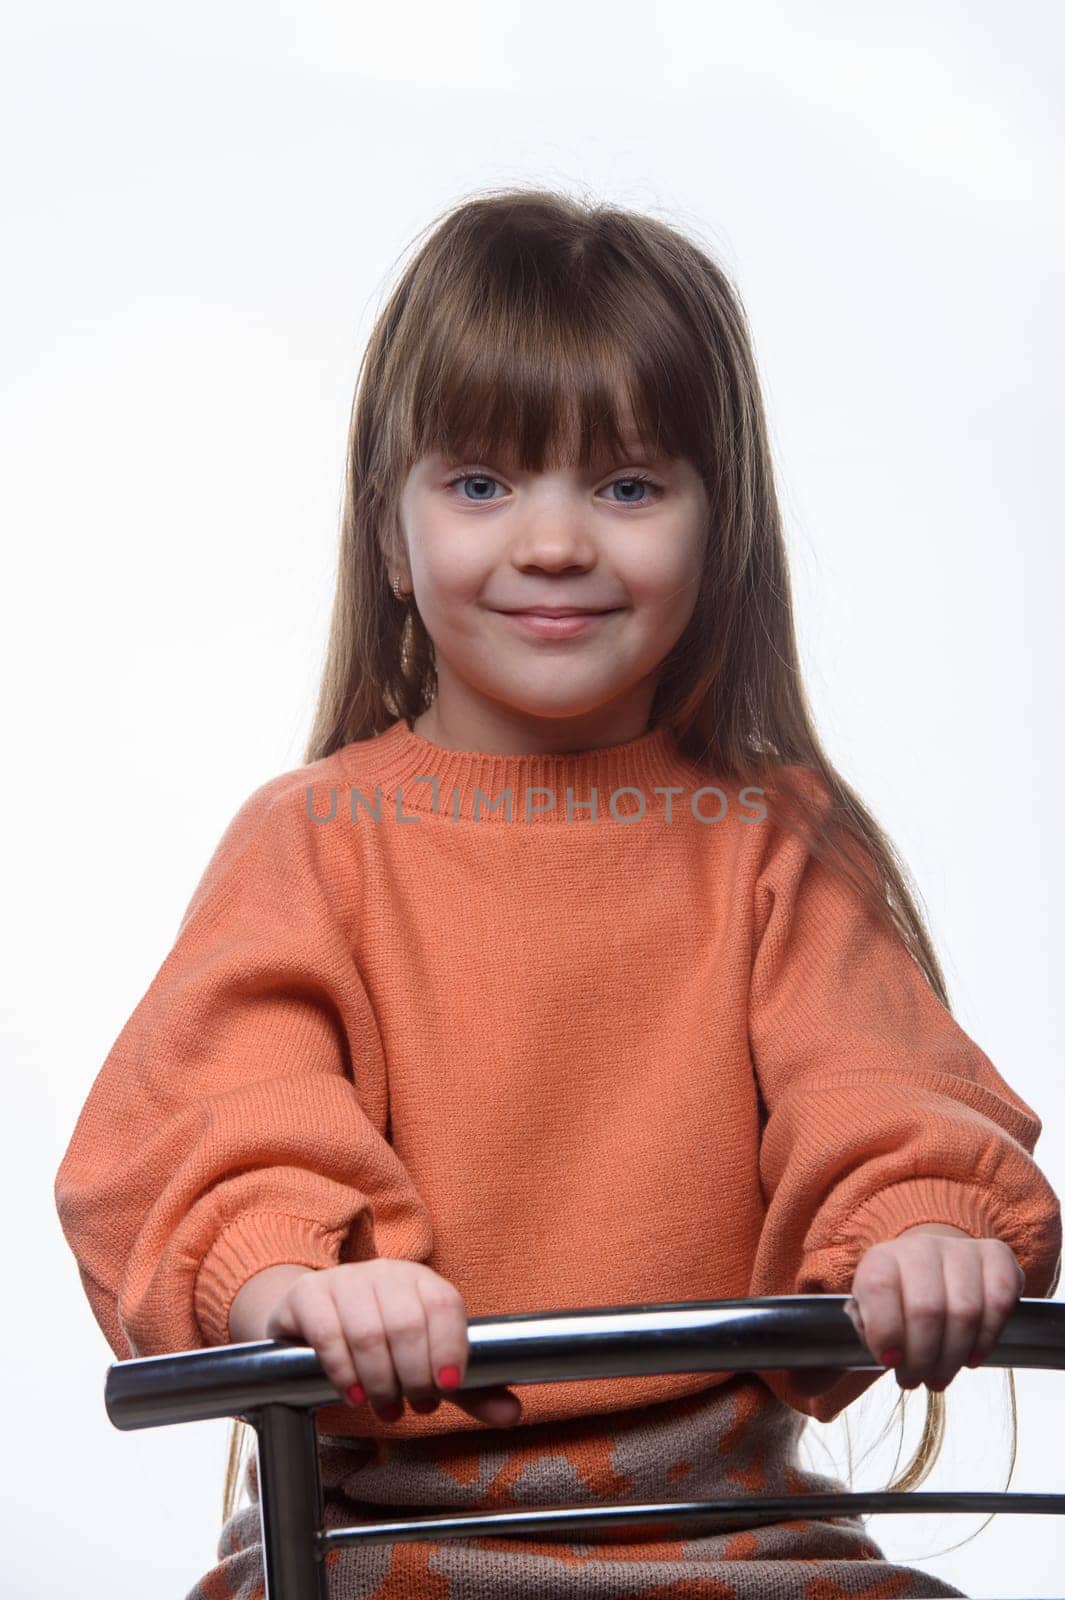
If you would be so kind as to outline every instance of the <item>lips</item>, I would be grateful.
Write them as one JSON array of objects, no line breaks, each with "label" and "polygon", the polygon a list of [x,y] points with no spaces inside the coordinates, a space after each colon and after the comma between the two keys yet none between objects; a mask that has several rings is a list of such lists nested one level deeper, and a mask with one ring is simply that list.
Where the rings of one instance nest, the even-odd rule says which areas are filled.
[{"label": "lips", "polygon": [[521,611],[500,613],[528,637],[547,640],[561,640],[575,638],[595,630],[596,624],[617,611],[571,611],[544,613],[545,612]]},{"label": "lips", "polygon": [[557,618],[567,616],[600,615],[617,608],[593,607],[583,606],[575,607],[537,607],[515,608],[504,613],[510,615],[533,615]]}]

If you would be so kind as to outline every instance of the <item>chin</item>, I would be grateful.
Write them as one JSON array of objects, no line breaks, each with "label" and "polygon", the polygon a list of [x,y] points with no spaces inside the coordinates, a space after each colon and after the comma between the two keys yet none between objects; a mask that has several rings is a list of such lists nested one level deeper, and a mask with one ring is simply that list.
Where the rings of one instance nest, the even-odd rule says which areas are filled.
[{"label": "chin", "polygon": [[532,701],[496,694],[492,697],[514,715],[543,722],[564,723],[593,717],[600,713],[606,714],[611,703],[611,699],[570,700],[566,701],[547,698]]}]

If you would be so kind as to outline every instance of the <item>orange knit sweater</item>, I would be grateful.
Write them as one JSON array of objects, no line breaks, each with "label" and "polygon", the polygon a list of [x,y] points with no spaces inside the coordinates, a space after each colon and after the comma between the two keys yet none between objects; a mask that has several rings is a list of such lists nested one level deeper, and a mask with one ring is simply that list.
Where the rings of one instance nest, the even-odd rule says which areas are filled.
[{"label": "orange knit sweater", "polygon": [[[848,1290],[861,1253],[913,1224],[935,1220],[1008,1242],[1026,1273],[1025,1296],[1053,1294],[1061,1264],[1061,1203],[1031,1155],[1042,1124],[933,994],[913,959],[791,834],[778,827],[759,793],[716,783],[683,758],[664,727],[621,745],[566,755],[489,755],[444,750],[397,720],[382,734],[264,783],[237,811],[203,874],[172,947],[96,1076],[55,1180],[57,1209],[94,1314],[118,1359],[229,1342],[228,1307],[251,1275],[279,1262],[323,1267],[382,1255],[424,1261],[460,1288],[469,1316]],[[647,1404],[704,1390],[729,1374],[675,1374],[521,1386],[525,1422],[536,1423]],[[484,1427],[450,1403],[390,1426],[339,1402],[317,1413],[322,1432],[419,1436]],[[828,1422],[880,1374],[855,1372],[813,1400],[791,1395],[782,1373],[761,1375],[780,1399]]]}]

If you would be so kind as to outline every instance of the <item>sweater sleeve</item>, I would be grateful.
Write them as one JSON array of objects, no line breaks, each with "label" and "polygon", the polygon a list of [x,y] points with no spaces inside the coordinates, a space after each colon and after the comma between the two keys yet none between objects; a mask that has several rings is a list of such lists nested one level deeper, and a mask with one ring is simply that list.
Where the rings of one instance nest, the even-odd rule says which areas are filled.
[{"label": "sweater sleeve", "polygon": [[[791,834],[775,837],[761,864],[755,895],[755,947],[749,996],[749,1036],[752,1059],[765,1111],[758,1166],[766,1208],[750,1289],[752,1297],[849,1293],[859,1259],[871,1247],[923,1222],[949,1223],[977,1238],[999,1238],[1011,1247],[1025,1275],[1025,1297],[1053,1295],[1061,1269],[1061,1201],[1032,1157],[1043,1124],[942,1004],[896,931],[879,925],[860,898]],[[796,1396],[781,1374],[762,1374],[779,1398],[820,1421],[829,1422],[881,1374],[856,1370],[818,1397]],[[859,853],[868,873],[874,872],[867,852]]]},{"label": "sweater sleeve", "polygon": [[187,909],[174,944],[95,1077],[55,1179],[55,1203],[93,1312],[119,1360],[230,1342],[228,1310],[240,1286],[258,1271],[284,1262],[319,1268],[377,1256],[379,1231],[386,1228],[391,1254],[425,1260],[432,1247],[428,1212],[386,1137],[387,1098],[373,1013],[343,929],[329,900],[302,788],[277,778],[255,792],[230,823]]}]

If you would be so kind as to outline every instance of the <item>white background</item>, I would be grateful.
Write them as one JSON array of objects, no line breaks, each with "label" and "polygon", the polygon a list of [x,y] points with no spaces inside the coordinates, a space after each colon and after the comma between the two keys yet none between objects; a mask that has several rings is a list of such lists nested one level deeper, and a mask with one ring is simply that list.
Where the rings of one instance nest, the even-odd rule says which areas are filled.
[{"label": "white background", "polygon": [[[1059,1193],[1065,1188],[1060,827],[1061,741],[1062,104],[1065,7],[1037,0],[866,6],[825,3],[405,4],[393,12],[321,0],[79,6],[34,0],[1,11],[3,435],[5,774],[4,1052],[11,1119],[5,1144],[8,1301],[2,1544],[9,1594],[110,1600],[179,1599],[217,1557],[226,1423],[121,1434],[106,1420],[102,1383],[112,1356],[91,1314],[52,1205],[53,1178],[92,1078],[173,941],[179,918],[226,822],[257,785],[302,761],[329,619],[346,427],[358,355],[408,245],[434,215],[483,186],[544,183],[642,208],[695,233],[735,277],[750,316],[778,463],[809,690],[830,754],[896,841],[922,892],[959,1020],[1045,1122],[1036,1157]],[[870,1529],[890,1554],[943,1576],[972,1596],[1061,1595],[1054,1518],[1000,1516],[965,1548],[941,1555],[982,1517],[875,1518]],[[1009,1462],[1006,1372],[985,1368],[949,1386],[947,1449],[926,1488],[1003,1489]],[[1019,1371],[1020,1452],[1010,1489],[1061,1490],[1062,1376]],[[846,1423],[860,1448],[880,1430],[896,1390],[889,1378],[811,1442],[810,1461],[846,1469]],[[856,1487],[881,1487],[895,1466],[896,1436],[857,1470]],[[907,1460],[925,1407],[921,1389],[908,1402]]]}]

